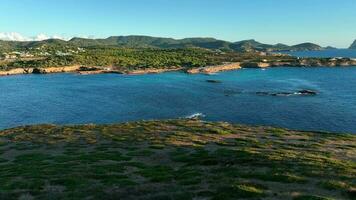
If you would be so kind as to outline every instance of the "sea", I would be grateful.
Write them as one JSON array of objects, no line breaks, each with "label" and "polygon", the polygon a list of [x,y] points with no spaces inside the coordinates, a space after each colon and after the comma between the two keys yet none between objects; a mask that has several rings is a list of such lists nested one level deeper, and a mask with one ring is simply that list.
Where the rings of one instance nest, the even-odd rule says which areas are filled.
[{"label": "sea", "polygon": [[[170,72],[158,74],[131,75],[109,74],[86,75],[68,74],[19,75],[0,77],[0,130],[18,126],[37,124],[78,124],[97,123],[102,124],[144,120],[167,119],[199,117],[203,120],[216,121],[222,121],[250,125],[261,125],[303,130],[356,133],[356,67],[319,67],[307,68],[280,67],[264,69],[244,69],[208,75],[200,74],[188,74],[180,72]],[[321,52],[292,52],[295,56],[322,57],[331,55],[330,50]],[[356,51],[341,50],[342,52],[333,53],[331,57],[356,57]],[[301,89],[315,92],[317,94],[300,94]]]}]

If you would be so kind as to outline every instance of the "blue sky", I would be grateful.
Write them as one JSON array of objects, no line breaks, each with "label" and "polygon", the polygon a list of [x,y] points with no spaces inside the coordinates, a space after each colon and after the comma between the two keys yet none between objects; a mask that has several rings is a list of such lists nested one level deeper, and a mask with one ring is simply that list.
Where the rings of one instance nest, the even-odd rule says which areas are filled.
[{"label": "blue sky", "polygon": [[0,33],[6,33],[15,32],[27,37],[43,34],[51,36],[55,35],[68,38],[75,36],[90,36],[101,38],[113,35],[146,35],[179,38],[188,37],[213,37],[224,40],[233,41],[248,39],[254,39],[266,43],[275,43],[280,42],[288,44],[294,44],[308,41],[317,43],[324,46],[331,45],[339,47],[348,47],[356,37],[356,0],[0,0]]}]

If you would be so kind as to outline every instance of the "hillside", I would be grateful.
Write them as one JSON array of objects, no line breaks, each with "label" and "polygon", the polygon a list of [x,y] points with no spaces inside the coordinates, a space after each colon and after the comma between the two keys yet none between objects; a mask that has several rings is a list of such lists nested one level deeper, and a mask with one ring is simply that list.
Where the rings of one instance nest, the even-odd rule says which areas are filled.
[{"label": "hillside", "polygon": [[178,40],[171,38],[165,38],[145,36],[113,36],[106,39],[90,39],[74,38],[68,42],[71,44],[85,47],[99,45],[129,47],[140,47],[163,48],[179,48],[196,47],[210,49],[216,49],[241,52],[252,51],[258,50],[259,51],[272,51],[305,50],[320,50],[323,48],[318,45],[311,43],[304,43],[292,46],[282,44],[278,44],[274,45],[266,44],[261,43],[254,40],[245,40],[233,43],[228,41],[218,40],[214,38],[187,38]]},{"label": "hillside", "polygon": [[320,46],[312,43],[304,43],[296,45],[290,47],[291,50],[298,51],[314,50],[320,50],[324,49]]},{"label": "hillside", "polygon": [[336,199],[354,199],[356,195],[355,183],[356,173],[356,135],[304,132],[266,127],[251,127],[220,122],[216,123],[196,120],[168,120],[166,121],[146,121],[107,125],[78,125],[64,126],[46,125],[26,126],[0,131],[0,199],[154,199],[214,199],[218,200],[237,199],[289,199],[298,200],[315,199],[319,200]]},{"label": "hillside", "polygon": [[293,46],[290,46],[282,44],[271,45],[258,42],[254,40],[247,40],[236,42],[231,42],[220,40],[213,38],[191,38],[179,39],[144,36],[112,36],[105,39],[99,39],[73,38],[69,41],[65,41],[57,39],[53,39],[41,41],[24,42],[4,41],[0,41],[0,50],[14,50],[24,48],[36,48],[44,45],[52,47],[63,47],[67,46],[72,47],[101,47],[108,46],[115,47],[138,48],[161,48],[165,49],[178,48],[202,48],[215,50],[232,51],[242,52],[251,51],[279,51],[302,50],[318,50],[323,49],[319,46],[311,43],[305,43]]},{"label": "hillside", "polygon": [[350,49],[356,49],[356,39],[351,45],[349,48]]}]

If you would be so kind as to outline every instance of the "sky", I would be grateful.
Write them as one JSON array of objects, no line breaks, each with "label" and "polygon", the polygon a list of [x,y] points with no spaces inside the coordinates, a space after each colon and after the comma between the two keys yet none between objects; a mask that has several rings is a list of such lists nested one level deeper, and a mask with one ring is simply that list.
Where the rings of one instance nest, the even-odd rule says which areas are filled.
[{"label": "sky", "polygon": [[356,0],[0,0],[0,39],[27,40],[41,40],[53,37],[67,39],[73,37],[105,38],[109,36],[128,35],[143,35],[178,38],[195,37],[210,37],[230,41],[238,41],[248,39],[255,39],[260,42],[273,44],[277,43],[294,44],[305,42],[313,42],[325,46],[331,46],[346,48],[356,39]]}]

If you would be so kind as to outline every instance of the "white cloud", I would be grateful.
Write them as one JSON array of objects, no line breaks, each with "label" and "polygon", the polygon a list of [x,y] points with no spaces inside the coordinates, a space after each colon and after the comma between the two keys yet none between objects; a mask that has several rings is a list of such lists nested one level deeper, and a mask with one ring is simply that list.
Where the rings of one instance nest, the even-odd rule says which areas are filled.
[{"label": "white cloud", "polygon": [[57,35],[49,36],[43,33],[41,33],[35,36],[30,37],[24,36],[22,34],[15,32],[0,32],[0,40],[13,41],[40,41],[50,39],[56,39],[69,40],[70,38],[63,37],[59,35]]},{"label": "white cloud", "polygon": [[57,39],[66,40],[70,40],[70,38],[63,37],[59,35],[54,35],[50,38]]},{"label": "white cloud", "polygon": [[89,39],[98,39],[93,35],[80,35],[76,37],[82,38]]},{"label": "white cloud", "polygon": [[32,40],[39,41],[50,39],[50,37],[42,33],[41,33],[36,36],[32,38]]},{"label": "white cloud", "polygon": [[29,39],[30,38],[25,37],[22,35],[18,33],[14,32],[0,32],[0,40],[18,41],[28,41]]}]

